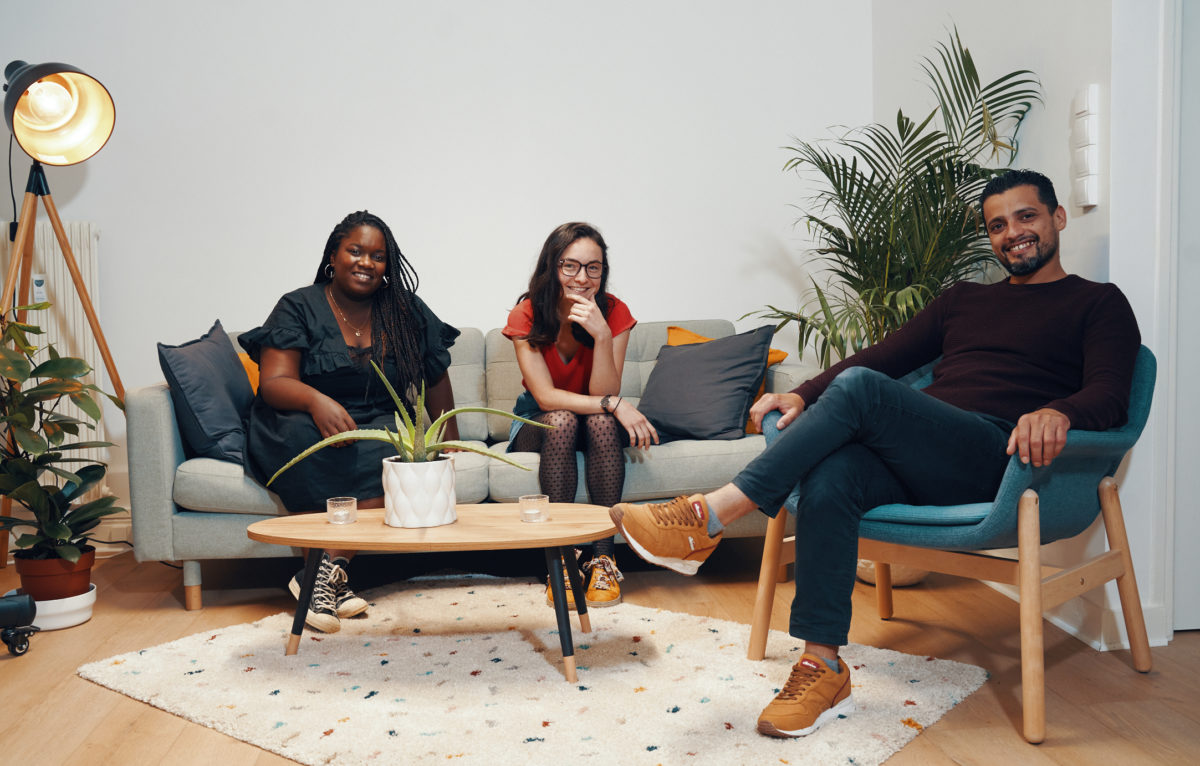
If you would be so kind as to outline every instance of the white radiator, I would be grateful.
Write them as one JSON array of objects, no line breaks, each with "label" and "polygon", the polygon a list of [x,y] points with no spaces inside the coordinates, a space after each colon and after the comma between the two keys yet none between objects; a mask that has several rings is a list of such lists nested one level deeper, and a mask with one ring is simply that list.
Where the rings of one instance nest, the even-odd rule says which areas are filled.
[{"label": "white radiator", "polygon": [[[39,206],[40,219],[34,230],[34,252],[29,304],[41,301],[41,290],[52,305],[49,309],[29,313],[26,321],[42,329],[44,334],[30,339],[35,345],[42,346],[52,342],[60,355],[77,357],[86,361],[94,370],[84,380],[99,385],[104,391],[110,391],[99,348],[52,228]],[[93,305],[99,313],[99,282],[98,267],[99,227],[89,222],[63,222],[66,234]],[[0,242],[0,261],[6,274],[13,243],[8,240],[9,227],[5,222]],[[105,431],[102,419],[93,431],[81,426],[80,440],[105,441]],[[90,423],[91,419],[67,399],[58,406],[59,412]],[[108,463],[108,448],[76,451],[77,457]],[[101,486],[88,495],[89,499],[107,493],[107,487]],[[35,283],[39,277],[43,281],[40,289]]]}]

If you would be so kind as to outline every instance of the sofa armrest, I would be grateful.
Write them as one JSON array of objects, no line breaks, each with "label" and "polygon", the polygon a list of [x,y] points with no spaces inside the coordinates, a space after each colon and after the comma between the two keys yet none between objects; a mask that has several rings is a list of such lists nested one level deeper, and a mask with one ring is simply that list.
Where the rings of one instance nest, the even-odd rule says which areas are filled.
[{"label": "sofa armrest", "polygon": [[172,517],[179,510],[171,499],[176,469],[185,459],[168,386],[164,383],[131,390],[126,394],[127,445],[130,486],[130,505],[135,555],[138,561],[175,559],[173,542]]},{"label": "sofa armrest", "polygon": [[766,375],[766,392],[775,393],[782,393],[790,391],[824,371],[819,365],[804,363],[785,363],[768,367]]}]

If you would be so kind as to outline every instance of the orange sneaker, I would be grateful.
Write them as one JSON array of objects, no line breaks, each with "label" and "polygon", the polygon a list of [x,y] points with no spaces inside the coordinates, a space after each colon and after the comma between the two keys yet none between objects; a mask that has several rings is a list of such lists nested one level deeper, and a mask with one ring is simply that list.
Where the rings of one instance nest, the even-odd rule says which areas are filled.
[{"label": "orange sneaker", "polygon": [[590,571],[589,583],[586,591],[585,600],[588,607],[602,608],[617,605],[623,600],[619,583],[623,580],[623,575],[616,566],[612,558],[607,555],[600,555],[595,557],[585,565],[584,569]]},{"label": "orange sneaker", "polygon": [[[577,609],[566,568],[564,566],[562,573],[566,597],[566,601],[568,610],[573,611]],[[554,607],[552,586],[548,575],[546,590],[546,602],[548,606]]]},{"label": "orange sneaker", "polygon": [[832,671],[823,659],[805,652],[793,668],[785,686],[759,716],[757,729],[761,734],[777,737],[798,737],[810,734],[826,723],[854,712],[855,704],[851,696],[850,672],[843,660],[838,659],[839,672]]},{"label": "orange sneaker", "polygon": [[703,495],[697,494],[687,497],[680,496],[666,503],[654,503],[639,505],[620,503],[610,508],[610,517],[632,549],[645,560],[687,575],[693,575],[712,552],[722,537],[722,532],[711,538],[707,530],[709,511]]}]

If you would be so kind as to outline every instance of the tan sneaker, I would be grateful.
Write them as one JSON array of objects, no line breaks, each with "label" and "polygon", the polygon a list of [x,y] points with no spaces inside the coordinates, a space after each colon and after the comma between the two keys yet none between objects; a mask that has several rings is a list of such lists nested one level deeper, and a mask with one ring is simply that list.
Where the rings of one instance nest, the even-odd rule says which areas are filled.
[{"label": "tan sneaker", "polygon": [[585,565],[585,569],[590,571],[589,583],[586,591],[585,600],[588,607],[602,608],[617,605],[623,600],[619,583],[623,580],[623,575],[616,566],[612,558],[607,555],[600,555],[595,557]]},{"label": "tan sneaker", "polygon": [[783,689],[759,716],[757,728],[761,734],[777,737],[798,737],[810,734],[826,723],[854,712],[855,705],[851,696],[850,672],[843,660],[838,659],[839,672],[834,673],[820,657],[805,653],[794,667]]},{"label": "tan sneaker", "polygon": [[697,494],[686,497],[680,496],[666,503],[653,503],[642,505],[620,503],[610,508],[610,516],[631,548],[645,560],[687,575],[693,575],[712,552],[722,537],[722,532],[711,538],[707,531],[709,512],[703,495]]}]

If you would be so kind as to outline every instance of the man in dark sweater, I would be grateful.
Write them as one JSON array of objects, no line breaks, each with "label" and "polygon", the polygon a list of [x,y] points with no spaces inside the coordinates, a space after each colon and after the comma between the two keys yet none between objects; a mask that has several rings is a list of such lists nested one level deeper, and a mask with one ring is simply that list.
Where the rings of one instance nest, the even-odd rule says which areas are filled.
[{"label": "man in dark sweater", "polygon": [[[807,644],[783,689],[759,716],[758,731],[771,736],[797,737],[854,710],[849,670],[837,652],[848,640],[860,518],[868,509],[887,503],[946,505],[991,501],[1012,454],[1035,466],[1049,465],[1065,446],[1068,428],[1101,430],[1123,424],[1140,337],[1132,311],[1119,289],[1065,273],[1057,246],[1067,218],[1047,177],[1031,171],[1010,171],[990,181],[980,197],[983,216],[994,254],[1011,276],[998,284],[956,283],[889,338],[850,357],[789,393],[764,395],[750,410],[756,424],[769,412],[780,411],[778,439],[729,484],[713,492],[659,504],[614,506],[610,513],[626,540],[645,560],[691,575],[719,543],[724,525],[758,508],[773,516],[796,486],[801,490],[797,513],[795,590],[788,632]],[[930,385],[919,392],[895,379],[939,358]]]}]

